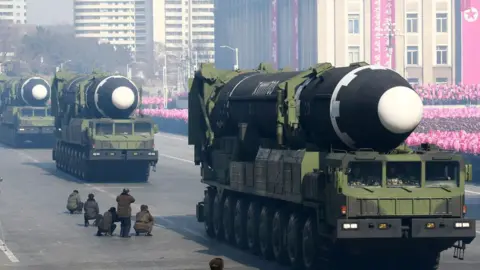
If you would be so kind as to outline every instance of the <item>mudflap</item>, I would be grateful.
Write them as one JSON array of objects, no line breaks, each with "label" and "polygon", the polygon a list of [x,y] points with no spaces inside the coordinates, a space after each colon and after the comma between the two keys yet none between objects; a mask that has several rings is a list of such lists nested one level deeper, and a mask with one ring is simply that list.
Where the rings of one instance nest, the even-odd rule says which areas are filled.
[{"label": "mudflap", "polygon": [[52,151],[52,160],[56,161],[54,160],[56,160],[55,157],[55,152],[56,152],[54,148]]},{"label": "mudflap", "polygon": [[198,222],[204,222],[204,202],[199,202],[198,204],[197,202],[196,209],[196,217]]},{"label": "mudflap", "polygon": [[460,260],[464,260],[465,255],[466,245],[462,240],[458,240],[453,247],[454,248],[454,252],[453,257],[458,259]]},{"label": "mudflap", "polygon": [[158,161],[153,161],[155,162],[151,162],[150,165],[152,169],[153,172],[156,172],[156,165]]}]

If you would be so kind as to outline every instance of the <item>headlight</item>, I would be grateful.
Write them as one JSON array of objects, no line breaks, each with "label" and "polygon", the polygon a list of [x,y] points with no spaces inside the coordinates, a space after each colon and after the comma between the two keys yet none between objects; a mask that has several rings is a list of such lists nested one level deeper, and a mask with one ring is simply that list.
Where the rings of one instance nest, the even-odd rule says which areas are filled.
[{"label": "headlight", "polygon": [[26,129],[22,128],[19,128],[19,131],[24,131]]},{"label": "headlight", "polygon": [[101,154],[99,153],[93,153],[93,156],[99,156]]},{"label": "headlight", "polygon": [[343,229],[346,230],[354,230],[358,229],[358,224],[356,223],[344,223],[343,225]]},{"label": "headlight", "polygon": [[154,156],[157,154],[155,152],[151,152],[147,154],[150,156]]},{"label": "headlight", "polygon": [[455,223],[455,228],[470,228],[470,223],[466,222],[459,222]]}]

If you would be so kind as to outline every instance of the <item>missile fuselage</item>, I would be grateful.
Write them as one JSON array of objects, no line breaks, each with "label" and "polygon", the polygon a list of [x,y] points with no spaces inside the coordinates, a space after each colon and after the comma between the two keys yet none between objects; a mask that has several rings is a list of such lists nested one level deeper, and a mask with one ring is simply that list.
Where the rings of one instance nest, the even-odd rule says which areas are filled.
[{"label": "missile fuselage", "polygon": [[40,77],[27,77],[25,78],[16,78],[7,80],[4,82],[2,94],[1,95],[2,105],[19,106],[34,106],[38,107],[42,106],[46,106],[51,96],[51,88],[49,83],[44,79]]}]

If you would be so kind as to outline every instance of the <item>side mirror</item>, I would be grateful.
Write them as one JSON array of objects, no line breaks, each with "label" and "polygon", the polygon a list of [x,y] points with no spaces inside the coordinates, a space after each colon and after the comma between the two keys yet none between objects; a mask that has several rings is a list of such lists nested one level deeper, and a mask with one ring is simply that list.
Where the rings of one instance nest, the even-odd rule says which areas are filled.
[{"label": "side mirror", "polygon": [[350,168],[346,168],[344,173],[346,174],[344,175],[348,175],[351,174],[352,169],[349,167]]},{"label": "side mirror", "polygon": [[1,176],[0,178],[0,182],[3,182],[3,178]]},{"label": "side mirror", "polygon": [[472,164],[466,164],[465,167],[465,181],[470,182],[468,181],[472,181],[473,176],[472,175]]}]

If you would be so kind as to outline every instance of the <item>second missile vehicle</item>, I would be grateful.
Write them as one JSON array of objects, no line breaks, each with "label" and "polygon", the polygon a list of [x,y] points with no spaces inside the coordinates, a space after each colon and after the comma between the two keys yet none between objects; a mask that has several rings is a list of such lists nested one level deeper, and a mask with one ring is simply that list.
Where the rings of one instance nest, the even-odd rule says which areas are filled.
[{"label": "second missile vehicle", "polygon": [[155,166],[158,160],[158,152],[154,147],[154,124],[151,119],[142,115],[132,116],[141,102],[141,92],[133,82],[125,77],[102,73],[78,74],[60,72],[55,75],[52,84],[52,114],[55,118],[55,131],[57,142],[52,153],[52,157],[56,164],[57,168],[87,181],[102,182],[148,182],[151,167]]}]

